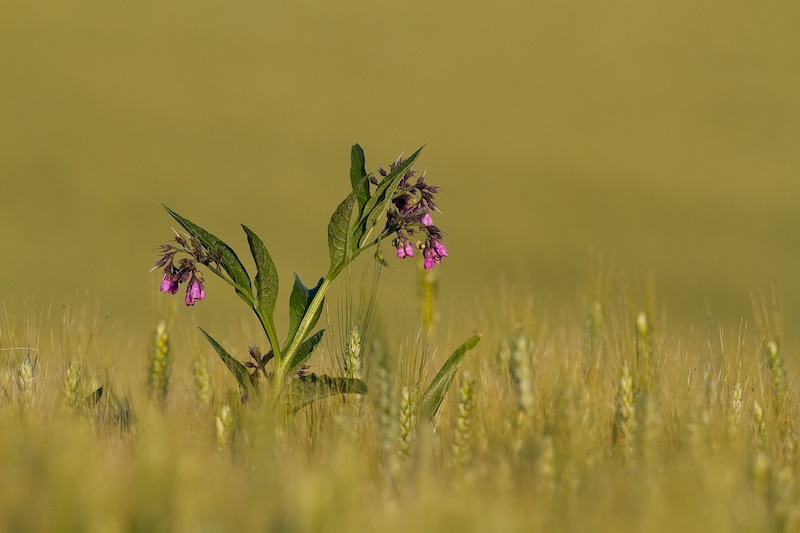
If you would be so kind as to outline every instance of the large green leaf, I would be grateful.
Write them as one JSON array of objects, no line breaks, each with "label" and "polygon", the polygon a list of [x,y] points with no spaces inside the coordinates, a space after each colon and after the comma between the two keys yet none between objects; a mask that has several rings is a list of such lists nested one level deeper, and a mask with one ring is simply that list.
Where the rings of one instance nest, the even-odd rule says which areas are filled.
[{"label": "large green leaf", "polygon": [[[289,329],[285,344],[288,346],[296,333],[303,318],[311,302],[317,293],[325,278],[320,278],[317,285],[312,288],[306,288],[295,272],[294,277],[294,284],[289,302]],[[309,329],[313,329],[320,317],[323,308],[320,305],[316,312]]]},{"label": "large green leaf", "polygon": [[279,288],[279,279],[275,265],[262,240],[251,230],[247,226],[243,225],[242,226],[247,235],[249,246],[257,267],[257,274],[255,278],[255,282],[256,304],[261,312],[271,320],[274,312]]},{"label": "large green leaf", "polygon": [[234,358],[214,339],[205,331],[201,328],[198,328],[205,336],[229,370],[233,373],[239,384],[246,392],[251,390],[254,385],[246,367],[239,361]]},{"label": "large green leaf", "polygon": [[358,207],[357,216],[360,217],[363,209],[370,196],[369,189],[369,182],[367,176],[364,151],[359,144],[354,144],[351,150],[351,168],[350,172],[351,186],[356,192],[357,203]]},{"label": "large green leaf", "polygon": [[249,304],[253,299],[251,280],[245,268],[233,250],[223,241],[199,226],[178,214],[166,206],[163,206],[166,210],[190,235],[199,239],[204,246],[211,252],[215,252],[220,254],[220,265],[228,274],[236,287],[236,292]]},{"label": "large green leaf", "polygon": [[344,266],[352,259],[353,253],[353,234],[350,228],[350,221],[356,197],[357,191],[353,190],[337,208],[330,220],[328,227],[328,240],[331,263],[330,270],[332,272]]},{"label": "large green leaf", "polygon": [[466,353],[477,345],[481,338],[481,335],[477,335],[470,338],[461,345],[448,359],[434,378],[422,397],[420,403],[420,421],[431,422],[439,409],[446,393],[454,379]]},{"label": "large green leaf", "polygon": [[302,366],[310,357],[314,349],[316,348],[324,334],[324,330],[320,330],[302,343],[295,354],[288,368],[287,375],[291,375],[300,370]]},{"label": "large green leaf", "polygon": [[370,232],[384,212],[406,171],[410,168],[421,152],[424,147],[421,147],[402,163],[393,170],[381,181],[373,195],[369,199],[365,205],[357,222],[354,233],[360,236],[357,245],[363,245]]},{"label": "large green leaf", "polygon": [[362,394],[367,394],[367,385],[355,378],[332,377],[325,375],[319,376],[311,374],[306,376],[293,379],[285,396],[288,408],[297,411],[315,401],[337,394],[345,394],[349,393]]}]

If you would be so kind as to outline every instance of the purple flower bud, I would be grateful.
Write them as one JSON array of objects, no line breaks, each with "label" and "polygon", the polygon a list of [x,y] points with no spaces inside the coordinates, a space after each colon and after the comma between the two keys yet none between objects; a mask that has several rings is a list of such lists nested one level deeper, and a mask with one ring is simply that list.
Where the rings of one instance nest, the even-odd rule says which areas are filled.
[{"label": "purple flower bud", "polygon": [[442,243],[438,241],[436,241],[433,246],[434,248],[435,253],[442,258],[447,256],[448,255],[446,246]]},{"label": "purple flower bud", "polygon": [[420,223],[425,226],[429,226],[433,224],[433,221],[431,216],[429,212],[426,212],[424,216],[420,219]]},{"label": "purple flower bud", "polygon": [[187,306],[192,306],[197,301],[204,299],[206,295],[202,283],[195,277],[193,277],[187,289],[186,297],[185,302]]},{"label": "purple flower bud", "polygon": [[177,279],[173,276],[169,274],[165,273],[160,287],[160,292],[167,292],[172,294],[176,294],[179,288],[179,284]]},{"label": "purple flower bud", "polygon": [[405,256],[408,257],[414,257],[414,247],[411,243],[411,242],[406,241],[404,248]]},{"label": "purple flower bud", "polygon": [[430,256],[426,255],[423,264],[425,270],[429,270],[433,269],[435,264],[434,259]]},{"label": "purple flower bud", "polygon": [[397,248],[397,257],[401,259],[405,258],[406,256],[406,252],[404,247],[402,243],[398,243]]}]

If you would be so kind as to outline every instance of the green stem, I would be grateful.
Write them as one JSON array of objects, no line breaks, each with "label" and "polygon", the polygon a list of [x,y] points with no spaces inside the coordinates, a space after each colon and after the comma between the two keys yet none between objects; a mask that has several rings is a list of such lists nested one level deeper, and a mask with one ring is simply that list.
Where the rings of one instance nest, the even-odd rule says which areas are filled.
[{"label": "green stem", "polygon": [[326,293],[334,279],[353,261],[364,251],[372,247],[383,237],[383,232],[379,237],[367,244],[356,249],[348,261],[330,270],[324,279],[311,302],[306,310],[294,336],[286,348],[282,358],[276,357],[276,368],[273,383],[273,396],[277,398],[284,384],[285,378],[295,354],[304,340],[310,332],[313,319],[323,302]]},{"label": "green stem", "polygon": [[283,357],[279,362],[276,358],[276,369],[273,383],[276,397],[281,389],[289,367],[294,356],[303,341],[308,334],[312,324],[313,318],[323,303],[325,295],[332,281],[341,271],[343,267],[329,272],[322,282],[314,297],[310,303],[302,319],[294,336],[285,351]]}]

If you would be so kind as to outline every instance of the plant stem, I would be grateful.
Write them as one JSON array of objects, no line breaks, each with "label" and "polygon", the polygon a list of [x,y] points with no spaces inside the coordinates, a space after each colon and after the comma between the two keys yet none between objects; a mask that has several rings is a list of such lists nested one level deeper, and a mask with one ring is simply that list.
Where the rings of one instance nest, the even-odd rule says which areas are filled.
[{"label": "plant stem", "polygon": [[282,387],[284,380],[291,364],[293,358],[311,328],[313,318],[323,303],[325,295],[333,279],[340,273],[342,269],[333,269],[323,280],[307,309],[301,321],[295,334],[280,360],[276,356],[276,367],[274,379],[274,390],[276,398]]},{"label": "plant stem", "polygon": [[324,278],[311,302],[306,310],[295,334],[281,358],[276,351],[276,368],[273,383],[273,393],[276,398],[282,389],[286,375],[290,368],[292,360],[300,346],[309,333],[314,317],[322,305],[326,293],[334,279],[353,261],[363,252],[377,243],[378,239],[364,246],[357,248],[350,259],[344,263],[331,269]]}]

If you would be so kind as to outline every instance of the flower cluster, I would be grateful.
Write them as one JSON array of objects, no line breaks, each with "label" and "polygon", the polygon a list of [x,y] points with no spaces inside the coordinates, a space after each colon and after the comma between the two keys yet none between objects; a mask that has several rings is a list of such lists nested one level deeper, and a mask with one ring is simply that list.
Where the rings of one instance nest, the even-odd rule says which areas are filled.
[{"label": "flower cluster", "polygon": [[[385,235],[395,234],[392,244],[397,251],[397,258],[414,257],[416,248],[423,252],[423,265],[426,270],[430,270],[447,256],[447,249],[443,242],[443,235],[440,229],[433,224],[432,212],[436,211],[435,195],[440,191],[438,187],[426,183],[424,171],[418,178],[415,170],[409,169],[403,176],[387,210],[387,221],[384,231]],[[390,165],[389,172],[381,168],[377,171],[384,177],[395,168],[403,163],[403,159],[399,159]],[[418,232],[422,238],[412,245],[412,238]]]},{"label": "flower cluster", "polygon": [[[198,263],[208,266],[214,264],[219,265],[219,256],[209,252],[198,239],[187,236],[176,235],[175,240],[178,246],[168,243],[162,245],[160,249],[162,254],[155,264],[154,269],[163,268],[164,275],[160,287],[161,292],[176,294],[180,289],[181,284],[188,282],[185,299],[185,305],[190,306],[206,297],[202,274],[197,266]],[[176,256],[180,251],[187,254],[191,257],[183,257],[176,261]]]}]

